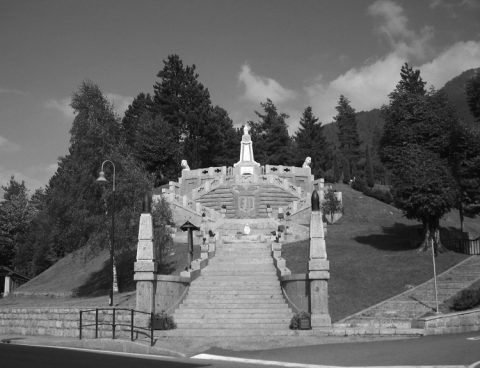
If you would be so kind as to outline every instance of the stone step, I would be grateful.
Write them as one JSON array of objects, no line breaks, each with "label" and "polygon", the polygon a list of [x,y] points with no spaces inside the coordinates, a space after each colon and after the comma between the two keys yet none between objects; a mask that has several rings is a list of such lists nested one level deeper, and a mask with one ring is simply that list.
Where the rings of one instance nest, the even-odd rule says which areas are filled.
[{"label": "stone step", "polygon": [[272,324],[288,324],[291,320],[291,316],[278,316],[280,317],[266,315],[262,316],[252,316],[249,318],[244,315],[240,317],[236,317],[230,316],[226,318],[222,318],[213,316],[204,317],[204,318],[196,316],[179,316],[175,315],[174,318],[175,323],[184,325],[185,324],[217,324],[224,325],[232,323],[232,322],[236,324],[240,322],[251,327],[255,327],[255,325],[259,323]]},{"label": "stone step", "polygon": [[282,336],[295,335],[297,332],[288,329],[287,325],[284,329],[266,329],[257,328],[233,329],[227,328],[222,329],[216,328],[199,328],[197,329],[185,328],[163,331],[156,331],[154,336],[165,337],[172,337],[176,336],[185,337],[219,337],[264,336]]},{"label": "stone step", "polygon": [[282,295],[270,295],[266,296],[256,295],[244,295],[240,296],[232,295],[220,295],[213,297],[209,296],[189,295],[188,299],[188,303],[192,304],[197,303],[217,303],[220,308],[224,304],[233,303],[237,304],[276,303],[280,303],[285,301]]},{"label": "stone step", "polygon": [[177,328],[188,329],[198,329],[202,328],[207,329],[246,329],[256,328],[267,329],[279,329],[288,328],[290,321],[282,322],[269,322],[267,321],[265,322],[247,323],[247,321],[238,320],[237,322],[231,321],[225,323],[215,322],[208,323],[194,322],[176,322]]},{"label": "stone step", "polygon": [[256,295],[275,295],[284,296],[280,288],[274,289],[269,288],[267,292],[264,290],[233,290],[229,288],[225,288],[221,293],[221,294],[214,290],[209,290],[211,289],[206,290],[190,289],[188,292],[188,296],[194,297],[195,296],[206,296],[219,297],[222,295],[227,296],[229,295],[237,297],[243,297],[245,296],[252,297]]},{"label": "stone step", "polygon": [[219,302],[211,303],[199,301],[191,301],[187,298],[185,302],[180,305],[179,308],[212,309],[221,310],[219,309],[231,310],[235,309],[252,310],[252,314],[256,312],[253,310],[261,309],[282,310],[288,310],[288,307],[286,303],[281,304],[278,302],[253,302],[249,303],[233,302],[225,302],[223,303]]},{"label": "stone step", "polygon": [[408,318],[404,319],[387,318],[383,319],[376,316],[372,318],[354,318],[344,322],[347,327],[362,327],[366,328],[366,327],[389,328],[411,328],[411,319]]},{"label": "stone step", "polygon": [[174,318],[210,318],[214,319],[219,318],[232,318],[234,319],[239,318],[248,319],[253,317],[258,318],[268,317],[271,318],[290,318],[293,316],[293,312],[288,308],[284,310],[255,309],[225,309],[215,310],[211,308],[195,309],[185,309],[179,308],[174,313]]}]

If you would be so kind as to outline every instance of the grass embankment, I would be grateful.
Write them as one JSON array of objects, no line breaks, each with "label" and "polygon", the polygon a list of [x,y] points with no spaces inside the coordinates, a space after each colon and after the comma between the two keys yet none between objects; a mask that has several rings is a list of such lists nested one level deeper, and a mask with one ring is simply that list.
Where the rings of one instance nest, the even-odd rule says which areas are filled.
[{"label": "grass embankment", "polygon": [[[416,247],[421,238],[421,226],[416,222],[407,220],[398,209],[366,196],[345,185],[338,185],[337,190],[342,191],[345,214],[339,222],[327,227],[326,243],[328,258],[330,262],[329,305],[332,320],[336,321],[404,291],[412,285],[417,285],[433,277],[432,259],[429,253],[419,253]],[[308,264],[309,240],[284,245],[282,255],[287,261],[287,265],[293,273],[307,273]],[[465,255],[447,251],[436,258],[437,272],[442,272],[464,259]],[[458,219],[453,215],[448,215],[441,225],[448,228],[458,226]],[[480,225],[468,220],[467,228],[479,232]]]}]

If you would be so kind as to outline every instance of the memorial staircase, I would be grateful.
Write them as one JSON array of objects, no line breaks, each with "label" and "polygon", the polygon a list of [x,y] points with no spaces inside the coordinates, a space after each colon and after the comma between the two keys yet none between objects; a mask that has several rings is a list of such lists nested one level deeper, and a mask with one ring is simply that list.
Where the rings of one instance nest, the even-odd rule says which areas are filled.
[{"label": "memorial staircase", "polygon": [[253,241],[251,235],[232,242],[222,242],[217,246],[216,255],[202,271],[201,275],[192,283],[185,299],[172,315],[178,327],[174,330],[160,332],[166,336],[203,337],[267,336],[290,335],[289,324],[293,313],[284,299],[271,255],[269,243],[265,241]]}]

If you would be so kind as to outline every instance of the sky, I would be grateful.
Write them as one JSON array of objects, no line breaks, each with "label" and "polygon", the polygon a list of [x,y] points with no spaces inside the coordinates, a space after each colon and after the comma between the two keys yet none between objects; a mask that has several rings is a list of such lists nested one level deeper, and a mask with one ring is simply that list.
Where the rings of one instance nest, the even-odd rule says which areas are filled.
[{"label": "sky", "polygon": [[178,54],[186,65],[195,64],[200,80],[209,90],[213,104],[225,108],[237,127],[256,117],[254,110],[261,110],[260,103],[270,98],[281,112],[287,113],[290,134],[296,132],[302,111],[309,105],[324,124],[331,123],[339,96],[345,95],[357,111],[376,109],[386,102],[399,79],[400,67],[406,62],[417,68],[428,85],[439,89],[449,80],[467,69],[480,67],[480,0],[190,0],[81,0],[0,0],[0,184],[4,185],[13,174],[17,180],[24,180],[30,190],[46,185],[56,169],[58,158],[67,154],[74,113],[69,105],[73,94],[84,80],[96,82],[121,117],[131,100],[141,92],[152,93],[157,74],[169,54]]}]

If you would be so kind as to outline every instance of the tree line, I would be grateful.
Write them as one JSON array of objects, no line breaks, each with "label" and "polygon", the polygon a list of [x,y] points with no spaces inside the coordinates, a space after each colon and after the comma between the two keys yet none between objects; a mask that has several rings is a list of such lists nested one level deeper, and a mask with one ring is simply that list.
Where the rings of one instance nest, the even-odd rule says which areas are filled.
[{"label": "tree line", "polygon": [[[75,112],[68,153],[59,159],[58,168],[44,189],[39,189],[29,198],[24,182],[19,183],[13,177],[4,188],[4,200],[0,205],[0,263],[28,275],[36,275],[70,252],[87,245],[96,248],[108,246],[109,217],[104,212],[111,209],[112,191],[95,183],[102,162],[108,158],[116,165],[116,242],[119,252],[132,250],[136,243],[141,202],[144,193],[177,178],[181,173],[180,161],[185,158],[192,169],[213,166],[233,165],[238,159],[242,128],[236,127],[224,109],[213,105],[208,90],[199,80],[195,65],[184,65],[178,55],[169,55],[157,75],[152,94],[139,92],[122,117],[118,116],[98,86],[90,81],[84,81],[73,95],[71,105]],[[379,157],[392,177],[392,193],[398,206],[410,217],[420,220],[435,235],[439,217],[454,206],[463,213],[475,213],[479,203],[480,151],[477,131],[465,128],[456,117],[447,100],[434,90],[426,91],[418,72],[406,65],[402,69],[400,82],[390,96],[390,102],[381,109],[387,124],[377,150],[368,147],[362,153],[356,125],[356,113],[346,96],[340,96],[334,121],[338,128],[338,145],[330,144],[325,137],[323,126],[310,107],[305,108],[299,122],[299,128],[292,137],[288,134],[287,115],[279,111],[271,100],[260,103],[260,111],[255,111],[256,120],[248,122],[255,145],[255,160],[263,164],[301,165],[307,156],[312,157],[312,173],[331,182],[363,182],[372,187],[377,180],[371,157]],[[472,105],[478,120],[478,78],[469,85]],[[157,221],[163,226],[172,221],[166,205]],[[105,166],[107,179],[112,177],[111,166]]]}]

